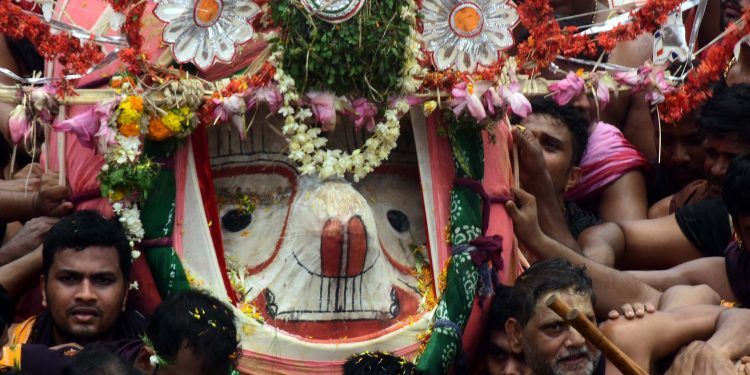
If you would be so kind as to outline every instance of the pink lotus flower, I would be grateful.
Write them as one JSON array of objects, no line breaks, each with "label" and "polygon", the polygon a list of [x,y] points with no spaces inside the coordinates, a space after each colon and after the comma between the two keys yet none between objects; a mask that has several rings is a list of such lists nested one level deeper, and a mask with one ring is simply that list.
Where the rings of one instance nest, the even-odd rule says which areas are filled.
[{"label": "pink lotus flower", "polygon": [[649,74],[649,82],[652,89],[646,94],[645,99],[649,101],[653,105],[658,104],[664,101],[665,97],[664,95],[673,91],[674,87],[670,85],[668,81],[666,80],[664,71],[660,70],[653,74]]},{"label": "pink lotus flower", "polygon": [[468,109],[469,113],[478,121],[485,119],[487,115],[483,104],[481,98],[487,91],[490,87],[490,82],[484,81],[467,84],[466,82],[462,82],[454,86],[451,92],[452,97],[451,102],[455,116],[459,116],[463,112]]},{"label": "pink lotus flower", "polygon": [[610,99],[610,95],[609,88],[602,80],[597,81],[596,96],[597,100],[601,108],[605,107],[608,103]]},{"label": "pink lotus flower", "polygon": [[12,110],[8,121],[9,129],[12,141],[14,144],[18,144],[27,137],[31,130],[31,124],[27,116],[25,108],[23,105],[18,105]]},{"label": "pink lotus flower", "polygon": [[377,107],[364,98],[353,100],[352,104],[354,113],[354,119],[355,127],[358,131],[364,126],[369,132],[373,132],[375,129],[375,122],[374,117],[377,112]]},{"label": "pink lotus flower", "polygon": [[549,85],[549,89],[553,94],[553,98],[558,105],[565,105],[575,98],[583,93],[585,81],[574,72],[569,72],[565,79],[559,81]]},{"label": "pink lotus flower", "polygon": [[254,101],[259,101],[267,103],[269,110],[273,113],[277,112],[283,99],[279,91],[277,86],[273,85],[269,85],[258,89],[253,96],[252,95],[248,104],[248,108],[254,108]]},{"label": "pink lotus flower", "polygon": [[520,85],[516,80],[506,87],[503,87],[500,96],[505,106],[509,106],[513,113],[523,118],[527,117],[531,113],[532,109],[530,102],[523,94]]},{"label": "pink lotus flower", "polygon": [[239,132],[242,141],[246,140],[245,118],[245,114],[247,110],[247,105],[243,95],[238,94],[234,94],[229,97],[221,99],[212,99],[216,105],[214,112],[214,118],[223,122],[231,122]]},{"label": "pink lotus flower", "polygon": [[55,131],[64,132],[72,132],[83,146],[89,148],[94,148],[98,140],[99,146],[99,151],[104,152],[103,146],[116,144],[115,133],[108,125],[114,109],[119,103],[119,98],[101,103],[69,119],[51,125]]},{"label": "pink lotus flower", "polygon": [[322,125],[321,127],[323,131],[330,131],[334,130],[336,122],[335,98],[332,94],[321,92],[313,91],[306,94],[308,104],[311,106],[317,121]]}]

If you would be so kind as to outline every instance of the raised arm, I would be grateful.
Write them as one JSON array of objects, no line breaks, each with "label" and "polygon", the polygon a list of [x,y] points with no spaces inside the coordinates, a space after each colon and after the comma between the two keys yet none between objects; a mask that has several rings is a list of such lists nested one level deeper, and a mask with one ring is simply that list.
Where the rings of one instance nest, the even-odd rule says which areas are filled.
[{"label": "raised arm", "polygon": [[660,297],[660,293],[651,287],[641,282],[634,277],[625,273],[605,266],[587,258],[545,235],[540,228],[537,219],[535,197],[524,191],[519,189],[512,189],[515,201],[510,201],[506,204],[506,208],[514,223],[514,230],[519,240],[530,250],[543,259],[555,257],[563,258],[577,265],[584,265],[593,281],[594,288],[598,297],[595,309],[598,316],[604,317],[611,310],[620,308],[624,303],[642,302],[658,305]]}]

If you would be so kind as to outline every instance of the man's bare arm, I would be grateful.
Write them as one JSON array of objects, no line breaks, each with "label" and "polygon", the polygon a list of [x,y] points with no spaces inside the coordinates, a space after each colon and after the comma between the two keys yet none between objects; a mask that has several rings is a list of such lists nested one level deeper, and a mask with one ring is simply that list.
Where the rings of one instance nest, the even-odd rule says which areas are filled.
[{"label": "man's bare arm", "polygon": [[15,261],[0,267],[0,283],[12,298],[18,299],[35,285],[38,285],[40,275],[42,268],[42,249],[40,248],[32,252]]},{"label": "man's bare arm", "polygon": [[665,269],[702,257],[701,253],[684,234],[678,224],[674,214],[668,216],[655,219],[624,221],[618,223],[624,234],[626,246],[622,256],[622,261],[618,263],[625,269]]},{"label": "man's bare arm", "polygon": [[515,201],[510,201],[506,204],[506,208],[514,223],[514,230],[519,240],[538,256],[545,259],[555,257],[563,258],[574,264],[585,266],[589,275],[593,281],[594,288],[598,297],[595,309],[598,316],[606,316],[609,311],[620,308],[623,304],[637,302],[659,305],[660,293],[651,287],[641,282],[632,276],[620,271],[607,267],[587,258],[545,235],[540,228],[536,216],[536,202],[534,197],[525,191],[518,189],[512,189]]},{"label": "man's bare arm", "polygon": [[[620,318],[604,322],[600,328],[607,337],[644,369],[649,369],[653,361],[658,360],[672,354],[692,341],[706,339],[713,333],[718,317],[724,309],[720,306],[702,305],[693,305],[667,311],[657,311],[642,318],[631,320]],[[611,375],[620,373],[613,365],[607,363],[606,375]]]}]

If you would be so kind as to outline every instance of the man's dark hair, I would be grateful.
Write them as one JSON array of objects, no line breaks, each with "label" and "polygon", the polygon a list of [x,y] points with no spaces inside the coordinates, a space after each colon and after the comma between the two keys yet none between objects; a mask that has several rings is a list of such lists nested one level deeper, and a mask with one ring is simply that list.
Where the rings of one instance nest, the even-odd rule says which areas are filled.
[{"label": "man's dark hair", "polygon": [[723,201],[733,219],[737,222],[740,214],[750,214],[750,153],[736,157],[730,164],[724,178],[722,190],[722,195]]},{"label": "man's dark hair", "polygon": [[723,137],[732,135],[736,135],[739,141],[746,142],[750,142],[750,103],[750,84],[736,84],[715,91],[713,97],[708,100],[704,105],[698,117],[698,122],[701,132],[706,136],[714,136]]},{"label": "man's dark hair", "polygon": [[351,356],[344,364],[344,375],[416,375],[422,373],[417,370],[415,365],[401,357],[389,353],[379,352],[367,352]]},{"label": "man's dark hair", "polygon": [[168,362],[174,361],[180,348],[183,344],[191,349],[215,370],[216,374],[227,374],[234,365],[239,355],[239,345],[233,312],[225,303],[204,292],[196,290],[185,290],[173,294],[159,305],[152,316],[146,331],[146,335],[153,345],[156,353]]},{"label": "man's dark hair", "polygon": [[70,364],[62,370],[62,375],[139,375],[140,372],[124,361],[118,356],[109,350],[99,347],[89,349],[88,347],[75,355]]},{"label": "man's dark hair", "polygon": [[124,279],[129,280],[132,265],[131,256],[131,248],[127,237],[120,223],[116,219],[108,220],[95,211],[79,211],[63,218],[50,229],[45,238],[43,249],[43,271],[45,278],[48,274],[54,260],[55,253],[64,249],[72,249],[79,251],[91,246],[114,247],[118,253],[120,266]]},{"label": "man's dark hair", "polygon": [[[532,109],[531,115],[539,115],[553,118],[563,123],[567,127],[571,134],[572,146],[572,160],[573,166],[579,166],[588,145],[588,133],[589,123],[581,111],[570,104],[563,106],[558,105],[552,99],[539,96],[530,98]],[[511,119],[512,124],[521,123],[522,119],[514,114]]]},{"label": "man's dark hair", "polygon": [[512,299],[512,292],[513,288],[505,285],[499,284],[495,291],[495,296],[493,297],[488,324],[490,329],[499,332],[505,332],[505,323],[511,316],[511,311],[516,308]]},{"label": "man's dark hair", "polygon": [[541,297],[551,292],[558,291],[572,290],[573,292],[591,296],[592,305],[595,304],[595,295],[592,284],[592,280],[586,275],[585,267],[578,267],[565,260],[558,258],[552,258],[534,264],[518,277],[513,289],[512,297],[517,306],[511,312],[511,316],[517,319],[524,328],[532,317],[535,309]]}]

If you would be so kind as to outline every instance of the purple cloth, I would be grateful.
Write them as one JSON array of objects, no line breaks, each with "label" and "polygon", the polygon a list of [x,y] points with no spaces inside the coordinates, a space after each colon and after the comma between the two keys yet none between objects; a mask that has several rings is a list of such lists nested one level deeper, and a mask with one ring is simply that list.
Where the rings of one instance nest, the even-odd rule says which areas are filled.
[{"label": "purple cloth", "polygon": [[726,249],[725,261],[727,274],[731,288],[741,306],[746,307],[750,306],[750,252],[737,244],[734,240]]}]

